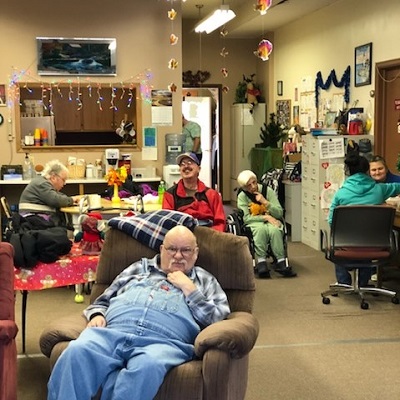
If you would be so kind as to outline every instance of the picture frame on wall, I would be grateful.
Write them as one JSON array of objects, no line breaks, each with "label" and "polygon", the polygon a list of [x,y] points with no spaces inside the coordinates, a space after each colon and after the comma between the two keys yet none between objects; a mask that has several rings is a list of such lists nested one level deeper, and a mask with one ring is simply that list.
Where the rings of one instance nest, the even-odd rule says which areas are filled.
[{"label": "picture frame on wall", "polygon": [[355,47],[355,65],[354,70],[355,86],[357,87],[371,84],[372,76],[372,42]]},{"label": "picture frame on wall", "polygon": [[277,124],[286,128],[290,127],[291,123],[291,100],[277,100],[276,103],[276,108]]},{"label": "picture frame on wall", "polygon": [[6,106],[6,101],[7,103],[6,96],[6,88],[5,84],[0,84],[0,106]]},{"label": "picture frame on wall", "polygon": [[36,37],[37,45],[38,75],[81,75],[116,76],[116,39],[112,38],[68,38],[46,37]]},{"label": "picture frame on wall", "polygon": [[277,80],[277,94],[278,96],[282,96],[283,94],[283,81],[279,80],[278,82]]}]

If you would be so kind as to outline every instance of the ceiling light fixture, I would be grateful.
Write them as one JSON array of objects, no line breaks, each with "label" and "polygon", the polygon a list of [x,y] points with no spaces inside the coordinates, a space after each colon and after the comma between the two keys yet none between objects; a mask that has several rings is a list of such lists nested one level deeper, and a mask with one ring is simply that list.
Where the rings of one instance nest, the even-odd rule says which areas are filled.
[{"label": "ceiling light fixture", "polygon": [[221,5],[221,7],[208,16],[198,23],[195,27],[195,32],[200,33],[205,32],[208,34],[225,24],[231,20],[236,17],[236,14],[230,9],[228,5]]}]

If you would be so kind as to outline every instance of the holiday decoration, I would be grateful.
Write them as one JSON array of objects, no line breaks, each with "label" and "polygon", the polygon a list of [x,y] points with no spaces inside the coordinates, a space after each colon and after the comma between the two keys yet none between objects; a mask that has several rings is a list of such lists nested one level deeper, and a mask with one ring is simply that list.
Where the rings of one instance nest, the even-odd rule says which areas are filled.
[{"label": "holiday decoration", "polygon": [[338,81],[335,70],[331,70],[331,71],[325,83],[323,82],[322,73],[319,71],[317,74],[315,85],[315,99],[316,109],[319,105],[319,88],[326,90],[330,87],[332,83],[337,87],[340,88],[344,87],[344,101],[349,104],[350,94],[350,66],[348,66],[344,72],[342,77],[340,81]]},{"label": "holiday decoration", "polygon": [[269,55],[270,55],[273,49],[273,45],[272,44],[269,40],[264,39],[259,42],[257,50],[253,53],[263,61],[267,61],[269,59]]},{"label": "holiday decoration", "polygon": [[260,15],[264,15],[266,14],[268,9],[270,8],[272,4],[272,0],[257,0],[257,2],[254,7],[256,11],[260,11]]}]

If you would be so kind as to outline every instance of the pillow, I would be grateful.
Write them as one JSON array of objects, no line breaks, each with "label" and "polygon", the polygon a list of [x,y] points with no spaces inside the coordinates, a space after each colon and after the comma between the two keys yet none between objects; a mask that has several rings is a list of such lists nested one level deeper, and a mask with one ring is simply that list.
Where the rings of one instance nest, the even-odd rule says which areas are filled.
[{"label": "pillow", "polygon": [[159,210],[127,217],[115,217],[109,220],[108,226],[120,230],[136,239],[154,250],[159,251],[160,246],[163,242],[166,233],[176,225],[183,225],[192,230],[198,225],[198,220],[188,214],[177,211],[165,210]]}]

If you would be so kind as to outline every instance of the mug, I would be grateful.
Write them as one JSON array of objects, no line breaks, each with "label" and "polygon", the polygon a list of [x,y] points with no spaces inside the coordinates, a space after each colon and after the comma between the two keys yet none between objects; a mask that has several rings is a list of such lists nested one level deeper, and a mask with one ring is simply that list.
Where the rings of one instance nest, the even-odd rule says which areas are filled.
[{"label": "mug", "polygon": [[97,194],[89,194],[91,195],[87,195],[88,200],[88,204],[89,210],[99,209],[102,207],[101,202],[101,196]]}]

